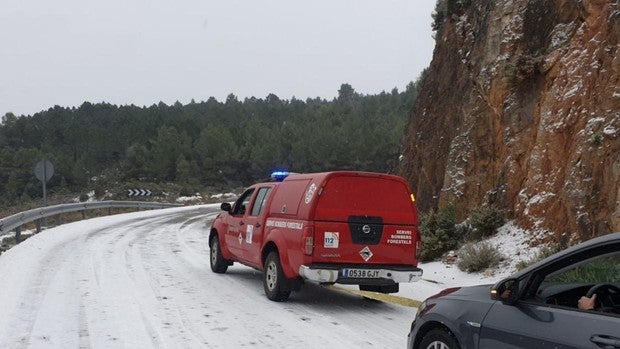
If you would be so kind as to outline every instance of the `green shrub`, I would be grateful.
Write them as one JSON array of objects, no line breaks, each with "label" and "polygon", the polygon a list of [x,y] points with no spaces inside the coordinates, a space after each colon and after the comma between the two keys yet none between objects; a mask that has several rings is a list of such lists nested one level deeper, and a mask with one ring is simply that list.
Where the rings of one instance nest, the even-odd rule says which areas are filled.
[{"label": "green shrub", "polygon": [[456,231],[456,210],[455,206],[451,205],[444,208],[438,212],[437,217],[437,228],[443,230],[447,235],[453,236]]},{"label": "green shrub", "polygon": [[198,191],[198,189],[190,185],[182,185],[179,191],[179,196],[183,196],[190,197],[195,195]]},{"label": "green shrub", "polygon": [[83,193],[79,195],[79,200],[80,202],[84,202],[88,201],[89,197],[89,195],[85,193]]},{"label": "green shrub", "polygon": [[422,236],[423,246],[420,258],[421,262],[427,262],[435,260],[441,257],[446,252],[456,248],[462,240],[462,236],[457,233],[455,221],[456,219],[456,210],[454,206],[449,206],[437,212],[432,211],[422,215],[420,219],[420,231]]},{"label": "green shrub", "polygon": [[454,248],[450,242],[449,236],[443,230],[439,229],[429,234],[422,234],[423,246],[420,258],[421,262],[428,262],[433,261],[439,258],[446,252]]},{"label": "green shrub", "polygon": [[94,188],[94,195],[96,199],[100,200],[104,198],[106,193],[106,192],[105,188],[98,186]]},{"label": "green shrub", "polygon": [[455,234],[461,237],[462,240],[467,241],[473,241],[472,237],[474,234],[473,229],[467,220],[455,226]]},{"label": "green shrub", "polygon": [[498,228],[504,224],[504,219],[500,210],[493,206],[488,206],[486,207],[480,207],[473,210],[469,218],[470,225],[473,229],[470,233],[469,240],[477,241],[483,238],[491,236],[496,233]]},{"label": "green shrub", "polygon": [[479,272],[489,268],[492,268],[498,266],[503,257],[496,247],[486,242],[480,243],[469,243],[464,245],[459,252],[459,259],[457,266],[462,270],[468,272]]},{"label": "green shrub", "polygon": [[594,146],[601,146],[603,143],[603,138],[601,134],[597,133],[593,134],[590,140],[590,143]]}]

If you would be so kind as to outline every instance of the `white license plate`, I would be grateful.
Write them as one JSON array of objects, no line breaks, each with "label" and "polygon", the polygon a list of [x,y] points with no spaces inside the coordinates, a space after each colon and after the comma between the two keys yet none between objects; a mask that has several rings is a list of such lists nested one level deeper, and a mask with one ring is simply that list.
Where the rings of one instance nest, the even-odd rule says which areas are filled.
[{"label": "white license plate", "polygon": [[342,273],[344,277],[353,278],[378,278],[379,276],[379,270],[367,269],[344,269],[343,268]]}]

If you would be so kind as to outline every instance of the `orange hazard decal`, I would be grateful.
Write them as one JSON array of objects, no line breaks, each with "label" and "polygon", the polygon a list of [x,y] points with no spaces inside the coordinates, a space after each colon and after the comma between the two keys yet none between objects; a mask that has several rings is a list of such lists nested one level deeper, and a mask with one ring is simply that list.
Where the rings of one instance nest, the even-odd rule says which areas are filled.
[{"label": "orange hazard decal", "polygon": [[360,256],[365,260],[363,261],[368,261],[373,255],[373,254],[369,247],[367,246],[360,250],[359,252]]}]

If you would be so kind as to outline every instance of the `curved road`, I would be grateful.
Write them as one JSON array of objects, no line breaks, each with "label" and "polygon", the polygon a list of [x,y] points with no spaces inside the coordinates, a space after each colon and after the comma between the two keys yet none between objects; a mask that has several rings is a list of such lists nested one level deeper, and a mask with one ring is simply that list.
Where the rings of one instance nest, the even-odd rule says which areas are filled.
[{"label": "curved road", "polygon": [[236,264],[223,276],[210,272],[207,238],[207,231],[217,210],[215,204],[117,215],[77,222],[50,229],[29,239],[0,256],[0,348],[152,348],[240,348],[245,347],[268,348],[392,348],[405,347],[407,333],[415,312],[413,308],[373,301],[339,290],[307,284],[286,303],[275,303],[266,299],[263,292],[261,274],[253,269]]}]

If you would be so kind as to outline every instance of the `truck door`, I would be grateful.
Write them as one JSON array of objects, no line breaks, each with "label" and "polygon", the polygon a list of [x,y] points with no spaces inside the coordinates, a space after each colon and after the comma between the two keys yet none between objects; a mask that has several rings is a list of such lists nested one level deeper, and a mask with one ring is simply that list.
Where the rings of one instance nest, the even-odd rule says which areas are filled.
[{"label": "truck door", "polygon": [[267,211],[266,206],[273,186],[263,186],[258,188],[254,199],[252,205],[247,214],[243,220],[245,224],[241,227],[245,229],[244,252],[244,259],[251,265],[258,268],[262,268],[261,252],[263,241],[264,224]]},{"label": "truck door", "polygon": [[225,241],[230,252],[234,255],[236,259],[243,259],[243,246],[245,238],[245,226],[244,217],[248,208],[255,189],[254,188],[250,188],[243,193],[235,202],[229,215],[226,220],[227,225],[227,229],[225,233]]}]

